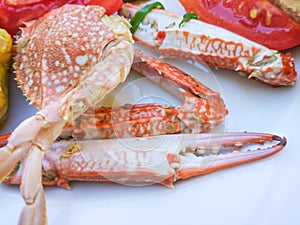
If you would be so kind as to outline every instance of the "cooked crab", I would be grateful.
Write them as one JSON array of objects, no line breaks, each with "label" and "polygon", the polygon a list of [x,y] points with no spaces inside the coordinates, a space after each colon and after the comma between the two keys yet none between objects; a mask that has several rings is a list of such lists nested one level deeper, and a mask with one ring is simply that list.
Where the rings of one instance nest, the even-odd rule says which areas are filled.
[{"label": "cooked crab", "polygon": [[[188,132],[201,132],[221,123],[228,112],[219,94],[200,84],[197,80],[173,67],[136,52],[139,61],[132,67],[161,83],[160,75],[179,82],[184,101],[183,105],[176,108],[157,105],[142,105],[130,107],[122,107],[115,109],[101,109],[96,119],[88,113],[83,115],[91,106],[95,106],[103,97],[125,79],[131,67],[134,53],[128,22],[119,16],[106,17],[103,8],[95,6],[85,6],[67,5],[47,14],[39,20],[28,23],[22,32],[22,36],[17,42],[17,53],[14,66],[19,84],[24,93],[40,110],[32,117],[21,123],[9,137],[1,140],[4,146],[0,150],[0,179],[10,183],[21,184],[21,192],[26,204],[19,219],[19,224],[46,224],[45,198],[43,192],[43,184],[57,184],[67,188],[70,180],[104,181],[111,180],[118,182],[157,182],[170,186],[175,181],[256,160],[269,156],[283,149],[286,143],[286,139],[270,134],[242,133],[214,134],[178,134],[145,138],[113,139],[101,141],[97,140],[88,140],[74,141],[74,138],[84,139],[89,138],[95,139],[103,137],[123,137],[123,133],[132,136],[144,136],[156,134],[179,133],[187,128]],[[254,151],[240,151],[245,144],[271,142],[272,146]],[[144,149],[148,146],[153,147],[153,142],[160,137],[167,141],[158,148]],[[121,131],[116,135],[112,134],[115,128],[111,118],[114,114],[118,117],[116,130]],[[134,148],[124,148],[120,141],[133,143]],[[91,120],[93,125],[100,124],[99,131],[94,132],[95,126],[89,127]],[[124,124],[132,124],[128,130],[124,131]],[[116,164],[111,157],[126,163]],[[210,153],[222,153],[216,157]],[[75,132],[64,129],[71,127]],[[129,122],[122,118],[130,118]],[[81,121],[75,120],[81,116]],[[209,164],[202,164],[208,160]]]}]

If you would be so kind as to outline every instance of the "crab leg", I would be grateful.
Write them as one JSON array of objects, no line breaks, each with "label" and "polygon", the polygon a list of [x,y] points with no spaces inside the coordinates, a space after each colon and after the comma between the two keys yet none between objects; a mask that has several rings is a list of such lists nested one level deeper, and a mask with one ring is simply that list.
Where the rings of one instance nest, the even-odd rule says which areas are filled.
[{"label": "crab leg", "polygon": [[224,121],[224,117],[228,114],[228,112],[222,99],[220,98],[219,93],[213,91],[199,82],[191,76],[170,65],[161,62],[150,57],[136,52],[135,57],[140,59],[140,62],[133,64],[133,68],[139,72],[140,72],[155,82],[161,84],[159,85],[175,95],[174,88],[170,89],[170,85],[162,79],[168,79],[182,86],[181,93],[184,103],[178,109],[178,118],[194,133],[202,132],[212,128]]},{"label": "crab leg", "polygon": [[[173,182],[179,180],[201,175],[230,167],[239,165],[268,157],[282,150],[286,144],[286,139],[272,134],[256,133],[226,133],[224,134],[183,134],[167,135],[167,139],[164,135],[147,138],[125,139],[119,139],[72,141],[61,141],[55,142],[45,154],[43,161],[43,183],[46,185],[57,185],[69,189],[69,181],[75,180],[80,181],[93,181],[102,182],[111,181],[123,184],[145,183],[160,183],[169,187],[173,187]],[[7,177],[6,183],[15,184],[19,184],[22,175],[23,165],[21,164],[18,169]],[[264,147],[250,150],[252,145],[261,144],[269,143],[268,147]]]},{"label": "crab leg", "polygon": [[151,57],[143,54],[139,51],[135,51],[135,59],[132,68],[144,75],[183,101],[182,105],[178,107],[167,106],[158,104],[143,104],[135,105],[127,104],[123,106],[115,107],[106,107],[91,109],[82,115],[70,126],[65,130],[60,137],[64,139],[71,137],[79,139],[111,138],[136,137],[178,133],[197,133],[205,131],[214,127],[224,121],[224,117],[229,114],[222,99],[220,98],[219,93],[213,91],[194,78],[171,65]]},{"label": "crab leg", "polygon": [[[40,224],[40,220],[36,221],[31,219],[37,218],[42,218],[45,224],[44,212],[41,207],[32,207],[36,204],[43,205],[43,197],[39,197],[42,193],[41,191],[42,187],[38,177],[42,177],[40,166],[44,154],[61,133],[64,127],[70,123],[90,107],[95,105],[104,98],[106,94],[113,90],[120,82],[124,81],[130,69],[133,58],[133,46],[129,41],[123,40],[111,44],[110,48],[103,57],[102,61],[95,65],[82,79],[80,84],[65,96],[52,104],[45,107],[32,117],[20,124],[8,139],[7,145],[0,150],[0,180],[3,180],[15,167],[20,160],[28,153],[30,158],[25,160],[24,175],[21,186],[21,191],[26,204],[20,220],[20,224]],[[34,217],[27,215],[34,214]],[[31,210],[39,210],[34,212]]]},{"label": "crab leg", "polygon": [[[196,20],[192,19],[179,28],[182,17],[173,13],[162,10],[156,9],[147,14],[142,23],[134,34],[134,38],[149,47],[160,52],[161,56],[167,58],[174,58],[189,59],[217,67],[230,69],[246,73],[249,79],[251,78],[273,86],[287,86],[294,85],[297,75],[293,62],[293,58],[288,54],[284,55],[274,50],[271,50],[263,46],[222,28]],[[122,7],[119,13],[129,20],[142,7],[126,3]]]}]

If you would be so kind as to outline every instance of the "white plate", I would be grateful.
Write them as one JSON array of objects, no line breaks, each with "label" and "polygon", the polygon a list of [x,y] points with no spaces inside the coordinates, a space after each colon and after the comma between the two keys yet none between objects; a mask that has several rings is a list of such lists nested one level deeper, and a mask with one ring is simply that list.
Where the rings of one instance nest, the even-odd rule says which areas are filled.
[{"label": "white plate", "polygon": [[[57,187],[46,187],[46,193],[49,224],[77,225],[84,224],[126,225],[133,224],[153,225],[162,224],[204,224],[233,225],[254,224],[259,225],[300,224],[299,204],[300,200],[299,189],[300,189],[299,136],[298,131],[300,123],[300,94],[299,83],[290,88],[272,88],[262,84],[252,82],[234,72],[225,70],[216,70],[212,68],[220,85],[220,91],[230,112],[224,124],[226,131],[257,131],[275,133],[287,137],[288,143],[285,150],[274,156],[264,160],[195,178],[175,184],[175,189],[170,189],[157,185],[132,187],[115,184],[91,183],[72,183],[72,191],[67,191]],[[18,187],[0,184],[0,212],[1,224],[17,224],[18,216],[23,205]],[[16,87],[14,81],[11,79],[9,120],[1,130],[1,134],[9,132],[21,121],[34,113],[35,109],[26,102],[20,91]],[[183,13],[183,8],[175,1],[162,1],[168,10]],[[295,59],[296,69],[300,74],[300,45],[290,51]]]}]

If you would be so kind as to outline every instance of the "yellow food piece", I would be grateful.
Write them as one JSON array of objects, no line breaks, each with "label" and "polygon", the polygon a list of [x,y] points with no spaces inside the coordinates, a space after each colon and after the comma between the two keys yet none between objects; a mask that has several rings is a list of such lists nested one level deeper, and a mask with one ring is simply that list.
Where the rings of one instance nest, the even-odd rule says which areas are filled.
[{"label": "yellow food piece", "polygon": [[257,11],[254,7],[254,9],[251,9],[250,12],[250,18],[255,19],[257,16]]},{"label": "yellow food piece", "polygon": [[4,29],[0,29],[0,124],[1,124],[6,120],[8,108],[8,88],[7,84],[8,76],[7,72],[10,65],[10,61],[12,53],[12,38]]}]

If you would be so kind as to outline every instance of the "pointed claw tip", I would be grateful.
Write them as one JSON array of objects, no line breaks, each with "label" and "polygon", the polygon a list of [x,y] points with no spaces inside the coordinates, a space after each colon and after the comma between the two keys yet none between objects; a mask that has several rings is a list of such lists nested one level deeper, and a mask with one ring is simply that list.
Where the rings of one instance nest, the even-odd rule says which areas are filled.
[{"label": "pointed claw tip", "polygon": [[278,145],[282,146],[286,146],[287,142],[287,141],[286,137],[282,137],[275,135],[273,135],[273,140],[278,141],[279,141]]}]

